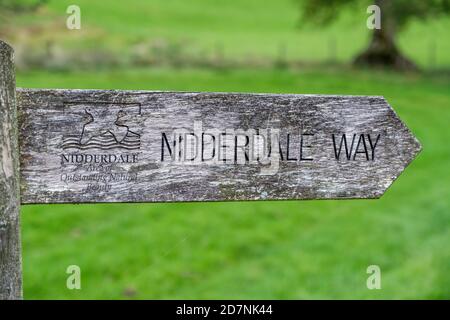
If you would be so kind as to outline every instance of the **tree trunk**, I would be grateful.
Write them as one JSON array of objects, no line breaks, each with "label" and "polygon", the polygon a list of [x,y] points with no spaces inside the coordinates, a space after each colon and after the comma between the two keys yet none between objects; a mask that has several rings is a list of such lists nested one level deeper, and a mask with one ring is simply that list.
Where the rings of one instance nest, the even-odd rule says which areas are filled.
[{"label": "tree trunk", "polygon": [[380,67],[391,68],[399,70],[418,70],[417,66],[410,60],[401,53],[395,43],[395,36],[397,24],[395,20],[395,14],[394,14],[391,0],[376,0],[375,4],[379,6],[381,10],[381,29],[374,29],[373,32],[371,41],[368,47],[354,59],[354,64],[359,66]]}]

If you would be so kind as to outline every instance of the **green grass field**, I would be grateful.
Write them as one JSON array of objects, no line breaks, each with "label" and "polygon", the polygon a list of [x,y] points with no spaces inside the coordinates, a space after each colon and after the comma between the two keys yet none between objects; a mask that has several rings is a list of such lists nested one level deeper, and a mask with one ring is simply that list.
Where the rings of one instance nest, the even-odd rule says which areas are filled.
[{"label": "green grass field", "polygon": [[[232,203],[50,205],[23,206],[22,213],[24,295],[25,299],[92,299],[96,298],[113,299],[200,299],[233,298],[259,299],[374,298],[433,298],[450,299],[450,129],[450,79],[447,73],[399,74],[386,71],[360,71],[344,66],[330,68],[310,67],[294,69],[259,68],[223,69],[170,68],[166,67],[57,72],[43,69],[18,72],[17,86],[45,88],[103,88],[208,91],[384,95],[422,143],[423,151],[380,200],[244,202]],[[219,45],[226,57],[277,58],[279,46],[285,46],[287,59],[322,62],[329,58],[329,42],[336,41],[338,62],[347,62],[365,46],[368,37],[365,8],[346,13],[333,26],[323,29],[308,27],[296,30],[299,14],[294,0],[218,0],[214,1],[188,0],[114,1],[78,0],[82,13],[82,31],[64,31],[66,6],[74,2],[50,0],[48,6],[35,15],[26,15],[15,21],[17,30],[16,42],[27,41],[44,48],[46,39],[53,38],[58,44],[76,49],[106,48],[125,53],[134,43],[163,40],[181,44],[187,53],[214,52]],[[430,45],[435,44],[435,67],[446,69],[450,64],[448,33],[449,18],[422,24],[415,22],[400,37],[401,48],[424,68],[430,65]],[[69,291],[66,287],[66,268],[74,263],[82,269],[82,290]],[[382,290],[368,290],[366,268],[373,264],[380,265],[382,273]]]},{"label": "green grass field", "polygon": [[[450,116],[449,78],[441,76],[398,75],[391,73],[345,70],[306,70],[302,72],[271,70],[252,70],[230,71],[150,69],[93,73],[59,73],[33,72],[18,74],[18,85],[32,87],[101,88],[274,92],[384,95],[420,140],[424,148],[419,156],[380,200],[260,202],[222,203],[77,205],[25,206],[22,211],[25,298],[288,298],[450,298],[450,277],[448,273],[450,262],[450,172],[448,167],[450,158],[448,120]],[[66,266],[77,263],[82,269],[82,291],[66,290]],[[372,264],[380,265],[382,272],[382,290],[371,291],[366,288],[366,267]]]}]

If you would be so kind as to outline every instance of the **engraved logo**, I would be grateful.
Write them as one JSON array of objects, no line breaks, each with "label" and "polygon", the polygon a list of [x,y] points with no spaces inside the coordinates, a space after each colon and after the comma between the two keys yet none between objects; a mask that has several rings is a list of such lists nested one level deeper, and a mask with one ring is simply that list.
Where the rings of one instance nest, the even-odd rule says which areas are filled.
[{"label": "engraved logo", "polygon": [[132,117],[135,115],[131,108],[123,108],[112,110],[110,108],[92,107],[84,107],[84,118],[85,120],[80,133],[76,134],[69,134],[64,136],[62,146],[63,150],[70,149],[87,150],[92,149],[111,150],[115,149],[132,150],[140,150],[140,136],[132,127]]}]

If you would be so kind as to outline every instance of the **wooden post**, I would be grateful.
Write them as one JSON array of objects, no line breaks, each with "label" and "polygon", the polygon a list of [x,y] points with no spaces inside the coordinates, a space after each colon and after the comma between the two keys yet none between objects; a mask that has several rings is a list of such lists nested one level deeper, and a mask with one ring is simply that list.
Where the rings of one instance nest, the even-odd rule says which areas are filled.
[{"label": "wooden post", "polygon": [[0,40],[0,299],[22,299],[22,291],[21,250],[19,217],[20,203],[19,180],[19,159],[17,113],[15,97],[15,74],[13,60],[13,49],[7,44]]}]

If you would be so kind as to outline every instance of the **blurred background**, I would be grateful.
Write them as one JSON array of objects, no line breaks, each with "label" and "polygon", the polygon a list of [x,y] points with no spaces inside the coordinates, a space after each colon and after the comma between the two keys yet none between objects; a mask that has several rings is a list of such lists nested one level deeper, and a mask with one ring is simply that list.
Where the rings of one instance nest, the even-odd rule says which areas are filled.
[{"label": "blurred background", "polygon": [[[138,0],[116,1],[86,0],[0,0],[0,37],[15,48],[18,86],[44,88],[140,89],[159,90],[383,95],[422,143],[423,151],[380,200],[148,204],[120,204],[23,206],[22,213],[24,299],[231,299],[350,299],[411,299],[450,299],[450,129],[450,79],[449,2],[445,0],[416,1],[362,0]],[[377,4],[382,10],[382,29],[373,31],[367,28],[367,6]],[[82,290],[68,290],[66,268],[74,264],[80,266]],[[382,290],[367,290],[368,265],[380,265]],[[81,15],[81,28],[72,30],[66,27],[74,12],[66,9],[71,5],[78,5]]]}]

